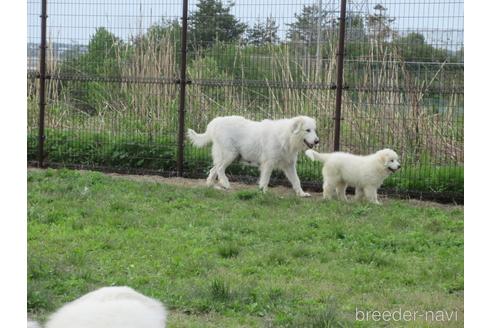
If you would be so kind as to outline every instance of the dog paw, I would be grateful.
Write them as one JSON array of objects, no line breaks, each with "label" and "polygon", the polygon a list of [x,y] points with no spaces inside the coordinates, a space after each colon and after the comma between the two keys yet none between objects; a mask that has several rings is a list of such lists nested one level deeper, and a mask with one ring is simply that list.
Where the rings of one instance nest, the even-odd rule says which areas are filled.
[{"label": "dog paw", "polygon": [[298,196],[301,197],[310,197],[312,196],[308,193],[302,191],[298,193]]},{"label": "dog paw", "polygon": [[229,183],[229,182],[220,181],[220,186],[224,189],[229,190],[227,189],[231,189],[231,187]]}]

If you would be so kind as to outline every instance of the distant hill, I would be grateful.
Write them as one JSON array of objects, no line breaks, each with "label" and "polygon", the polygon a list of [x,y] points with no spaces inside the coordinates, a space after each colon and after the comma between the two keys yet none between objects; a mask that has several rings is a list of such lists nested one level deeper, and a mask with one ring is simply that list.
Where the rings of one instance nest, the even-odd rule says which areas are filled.
[{"label": "distant hill", "polygon": [[[77,54],[81,54],[87,52],[87,45],[76,44],[58,43],[49,43],[49,51],[53,51],[57,58],[64,58],[73,56]],[[27,58],[35,58],[39,56],[39,43],[27,42]]]}]

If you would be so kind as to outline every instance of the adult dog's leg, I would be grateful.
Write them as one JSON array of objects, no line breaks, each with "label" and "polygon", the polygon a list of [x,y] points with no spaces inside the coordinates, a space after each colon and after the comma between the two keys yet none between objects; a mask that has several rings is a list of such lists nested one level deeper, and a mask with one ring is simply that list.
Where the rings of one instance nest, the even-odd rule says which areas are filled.
[{"label": "adult dog's leg", "polygon": [[294,163],[284,168],[283,171],[286,176],[292,185],[297,195],[301,197],[307,197],[311,196],[310,194],[303,191],[301,187],[300,181],[296,171],[296,166],[295,161]]},{"label": "adult dog's leg", "polygon": [[206,183],[209,187],[213,185],[215,178],[216,180],[217,174],[217,167],[214,165],[209,172]]},{"label": "adult dog's leg", "polygon": [[361,200],[364,196],[364,192],[362,188],[358,187],[356,187],[355,190],[355,195],[353,199],[356,201]]},{"label": "adult dog's leg", "polygon": [[377,198],[377,188],[371,187],[373,186],[369,186],[364,188],[364,193],[367,200],[372,203],[376,204],[380,204],[380,203]]},{"label": "adult dog's leg", "polygon": [[343,182],[338,182],[336,186],[336,190],[337,196],[339,200],[348,201],[346,196],[346,192],[347,184]]},{"label": "adult dog's leg", "polygon": [[222,153],[219,146],[218,147],[216,143],[214,143],[212,147],[212,159],[213,157],[214,166],[210,169],[209,174],[207,178],[207,182],[206,183],[208,187],[212,186],[214,182],[217,177],[217,169],[222,162]]},{"label": "adult dog's leg", "polygon": [[230,188],[230,184],[228,179],[225,173],[226,168],[232,163],[237,156],[237,154],[231,152],[227,152],[223,151],[222,154],[222,162],[217,166],[217,170],[216,171],[218,176],[219,182],[225,189],[229,189]]},{"label": "adult dog's leg", "polygon": [[260,165],[260,174],[259,187],[263,192],[267,192],[268,186],[270,180],[271,174],[273,170],[273,165],[269,162],[267,162]]}]

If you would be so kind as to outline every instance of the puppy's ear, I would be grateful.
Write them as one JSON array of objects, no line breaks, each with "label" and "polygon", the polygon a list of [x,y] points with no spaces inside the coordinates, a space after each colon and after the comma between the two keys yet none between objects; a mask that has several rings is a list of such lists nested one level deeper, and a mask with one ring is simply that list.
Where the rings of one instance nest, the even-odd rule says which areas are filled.
[{"label": "puppy's ear", "polygon": [[377,154],[378,156],[378,160],[382,163],[380,164],[385,165],[388,159],[388,157],[386,153],[381,151]]},{"label": "puppy's ear", "polygon": [[294,134],[298,134],[301,130],[303,126],[304,121],[302,117],[297,117],[296,119],[295,117],[294,123],[292,125],[292,133]]}]

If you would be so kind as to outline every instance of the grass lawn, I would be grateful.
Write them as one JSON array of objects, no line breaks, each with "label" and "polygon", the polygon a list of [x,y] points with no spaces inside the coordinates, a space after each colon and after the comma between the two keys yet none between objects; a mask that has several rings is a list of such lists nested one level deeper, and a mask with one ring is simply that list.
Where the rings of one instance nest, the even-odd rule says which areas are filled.
[{"label": "grass lawn", "polygon": [[[28,171],[28,309],[34,318],[42,320],[59,306],[101,286],[126,285],[165,303],[170,310],[169,327],[371,327],[375,326],[440,327],[463,327],[464,256],[463,251],[463,208],[387,199],[382,206],[359,203],[325,202],[317,195],[309,199],[296,198],[291,191],[281,193],[279,188],[272,188],[268,194],[261,194],[252,186],[229,192],[201,187],[198,182],[192,186],[179,186],[165,183],[117,178],[100,173],[50,169]],[[423,321],[422,317],[410,322],[355,321],[355,309],[367,311],[457,311],[458,320],[449,322]]]}]

